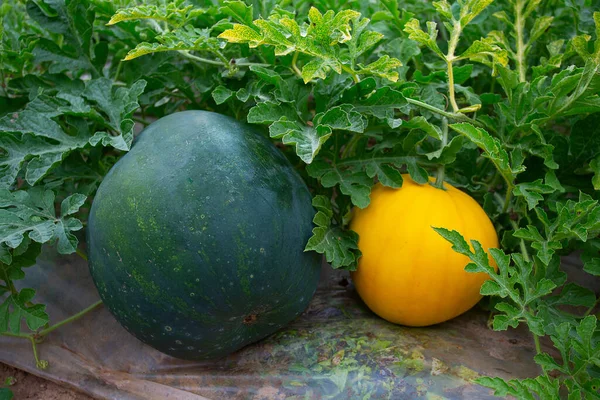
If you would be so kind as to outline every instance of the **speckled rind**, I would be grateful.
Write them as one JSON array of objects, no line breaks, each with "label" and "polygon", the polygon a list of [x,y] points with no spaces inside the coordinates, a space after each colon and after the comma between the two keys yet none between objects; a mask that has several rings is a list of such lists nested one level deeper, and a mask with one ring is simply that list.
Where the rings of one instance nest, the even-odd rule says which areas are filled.
[{"label": "speckled rind", "polygon": [[317,286],[321,259],[316,253],[302,251],[311,234],[313,213],[309,190],[287,160],[271,143],[248,126],[226,116],[204,111],[185,111],[162,118],[146,128],[132,148],[109,172],[97,192],[89,215],[88,238],[90,270],[103,302],[116,318],[128,331],[147,344],[174,357],[189,359],[207,359],[221,357],[269,335],[292,320],[305,309]]}]

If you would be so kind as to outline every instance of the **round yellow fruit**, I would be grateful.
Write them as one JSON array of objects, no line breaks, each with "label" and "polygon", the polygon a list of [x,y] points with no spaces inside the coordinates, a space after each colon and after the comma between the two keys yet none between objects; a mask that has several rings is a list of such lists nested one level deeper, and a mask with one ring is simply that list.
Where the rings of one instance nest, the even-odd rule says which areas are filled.
[{"label": "round yellow fruit", "polygon": [[377,184],[372,191],[370,205],[364,209],[355,209],[350,227],[360,235],[358,245],[362,253],[357,270],[351,274],[358,293],[369,308],[381,317],[391,322],[409,326],[425,326],[440,323],[458,316],[473,307],[482,297],[479,293],[482,283],[489,278],[485,273],[470,274],[463,269],[469,262],[468,258],[453,251],[450,243],[440,236],[432,227],[441,227],[461,233],[468,242],[473,239],[479,241],[485,250],[498,246],[498,239],[493,224],[479,204],[470,196],[446,183],[444,191],[429,184],[419,185],[407,175],[403,175],[404,182],[399,190]]}]

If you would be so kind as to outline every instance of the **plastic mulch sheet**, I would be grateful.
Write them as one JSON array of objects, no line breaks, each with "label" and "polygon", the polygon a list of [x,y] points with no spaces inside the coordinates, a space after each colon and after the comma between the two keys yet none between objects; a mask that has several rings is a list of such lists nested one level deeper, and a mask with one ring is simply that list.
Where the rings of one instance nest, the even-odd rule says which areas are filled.
[{"label": "plastic mulch sheet", "polygon": [[[36,370],[29,342],[23,339],[0,337],[0,361],[102,399],[307,399],[470,399],[491,399],[491,391],[470,382],[478,374],[506,377],[538,376],[538,370],[532,360],[534,353],[528,331],[493,332],[486,327],[487,315],[479,311],[472,311],[450,322],[428,328],[407,328],[391,324],[372,314],[360,300],[345,275],[325,267],[317,294],[304,314],[279,332],[224,359],[208,362],[181,361],[162,354],[143,344],[122,329],[105,308],[97,309],[81,319],[50,334],[38,348],[40,357],[51,364],[46,370]],[[70,257],[53,260],[47,258],[28,270],[28,284],[38,289],[37,301],[49,304],[48,311],[54,323],[96,302],[98,296],[84,262]]]}]

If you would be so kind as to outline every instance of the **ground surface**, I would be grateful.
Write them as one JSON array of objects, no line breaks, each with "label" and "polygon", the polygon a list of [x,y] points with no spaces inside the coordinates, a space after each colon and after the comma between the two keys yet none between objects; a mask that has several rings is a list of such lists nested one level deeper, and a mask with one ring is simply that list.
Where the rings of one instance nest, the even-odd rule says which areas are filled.
[{"label": "ground surface", "polygon": [[91,400],[92,398],[86,395],[62,387],[54,383],[0,363],[0,386],[9,378],[15,382],[10,387],[14,394],[14,400]]}]

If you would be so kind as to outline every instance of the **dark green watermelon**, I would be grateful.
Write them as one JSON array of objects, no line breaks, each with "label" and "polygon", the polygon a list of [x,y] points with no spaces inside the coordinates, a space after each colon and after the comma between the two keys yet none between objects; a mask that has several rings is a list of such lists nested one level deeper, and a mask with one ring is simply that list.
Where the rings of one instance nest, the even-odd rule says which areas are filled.
[{"label": "dark green watermelon", "polygon": [[321,259],[316,253],[302,251],[311,234],[313,213],[309,190],[288,161],[275,146],[247,125],[220,114],[202,111],[187,111],[170,115],[155,122],[144,130],[130,151],[113,167],[101,184],[93,203],[89,217],[88,238],[90,270],[103,301],[119,322],[138,339],[167,354],[183,359],[205,359],[221,357],[263,338],[290,322],[305,309],[317,286]]}]

